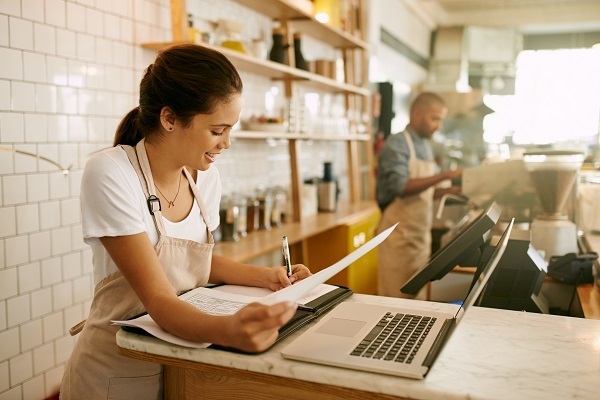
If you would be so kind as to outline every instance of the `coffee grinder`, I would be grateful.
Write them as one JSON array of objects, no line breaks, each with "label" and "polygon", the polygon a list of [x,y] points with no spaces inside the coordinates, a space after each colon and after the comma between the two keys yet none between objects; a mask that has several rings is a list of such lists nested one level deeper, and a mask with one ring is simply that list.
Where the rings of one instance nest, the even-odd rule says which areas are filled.
[{"label": "coffee grinder", "polygon": [[531,224],[531,243],[536,250],[543,251],[546,260],[553,256],[560,256],[570,253],[578,253],[577,236],[577,227],[562,210],[574,186],[584,159],[583,152],[545,149],[526,152],[523,156],[524,162],[534,185],[544,211],[534,218]]}]

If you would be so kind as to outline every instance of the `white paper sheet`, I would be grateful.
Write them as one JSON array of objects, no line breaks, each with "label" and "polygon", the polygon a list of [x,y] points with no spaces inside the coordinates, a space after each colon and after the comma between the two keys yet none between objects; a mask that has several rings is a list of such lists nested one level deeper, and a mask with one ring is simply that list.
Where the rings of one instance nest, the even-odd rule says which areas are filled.
[{"label": "white paper sheet", "polygon": [[271,294],[259,300],[262,304],[269,305],[284,301],[292,301],[296,302],[306,294],[319,285],[323,283],[341,271],[367,253],[372,250],[387,238],[399,223],[396,224],[377,235],[362,246],[339,261],[329,267],[318,272],[313,275],[298,282],[291,286]]}]

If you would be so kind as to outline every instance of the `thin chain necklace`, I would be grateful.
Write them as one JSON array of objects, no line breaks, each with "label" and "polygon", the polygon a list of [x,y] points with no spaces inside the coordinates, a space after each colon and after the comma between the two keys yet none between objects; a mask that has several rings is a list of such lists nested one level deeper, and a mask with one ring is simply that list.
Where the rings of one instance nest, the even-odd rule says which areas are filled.
[{"label": "thin chain necklace", "polygon": [[178,195],[180,190],[181,182],[182,178],[182,174],[180,174],[180,177],[177,192],[175,196],[172,201],[167,198],[162,192],[156,184],[155,182],[154,184],[155,186],[158,191],[168,203],[168,208],[170,208],[175,205],[174,203],[177,198]]}]

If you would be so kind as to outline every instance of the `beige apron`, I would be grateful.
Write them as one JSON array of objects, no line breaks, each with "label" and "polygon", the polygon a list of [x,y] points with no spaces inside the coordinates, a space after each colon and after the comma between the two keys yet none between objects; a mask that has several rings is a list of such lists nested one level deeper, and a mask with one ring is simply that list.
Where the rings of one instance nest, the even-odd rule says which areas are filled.
[{"label": "beige apron", "polygon": [[[378,246],[378,294],[383,296],[394,297],[414,298],[415,296],[403,294],[400,289],[412,275],[426,264],[430,256],[431,250],[431,227],[433,215],[433,193],[435,189],[432,187],[418,194],[402,197],[396,197],[383,211],[377,230],[378,233],[399,222],[399,224],[389,237]],[[410,179],[415,179],[433,176],[435,169],[435,162],[417,159],[415,152],[413,142],[409,132],[405,129],[404,133],[409,149],[408,171]]]},{"label": "beige apron", "polygon": [[[118,271],[104,279],[96,286],[93,300],[88,319],[74,328],[75,332],[84,324],[83,329],[65,369],[60,395],[61,399],[162,399],[162,365],[138,360],[119,355],[115,336],[120,327],[111,325],[111,320],[125,320],[144,311],[142,304],[122,273]],[[208,243],[199,243],[194,241],[166,236],[161,211],[155,211],[153,216],[159,237],[155,250],[169,281],[177,293],[204,285],[208,282],[214,241],[211,232],[207,229]],[[156,195],[143,139],[137,144],[135,152],[131,146],[123,146],[140,179],[146,197]],[[184,170],[205,222],[208,220],[205,208],[192,177]]]}]

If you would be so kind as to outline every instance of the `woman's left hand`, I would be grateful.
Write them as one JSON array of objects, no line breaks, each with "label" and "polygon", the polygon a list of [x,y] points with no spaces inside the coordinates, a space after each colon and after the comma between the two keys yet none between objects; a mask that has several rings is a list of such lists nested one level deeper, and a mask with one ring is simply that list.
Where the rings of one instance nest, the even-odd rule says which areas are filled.
[{"label": "woman's left hand", "polygon": [[295,282],[299,281],[312,275],[310,271],[307,267],[302,264],[296,264],[292,266],[293,273],[289,278],[287,275],[287,271],[286,267],[274,267],[268,268],[267,276],[268,288],[274,291],[282,289],[291,285]]}]

